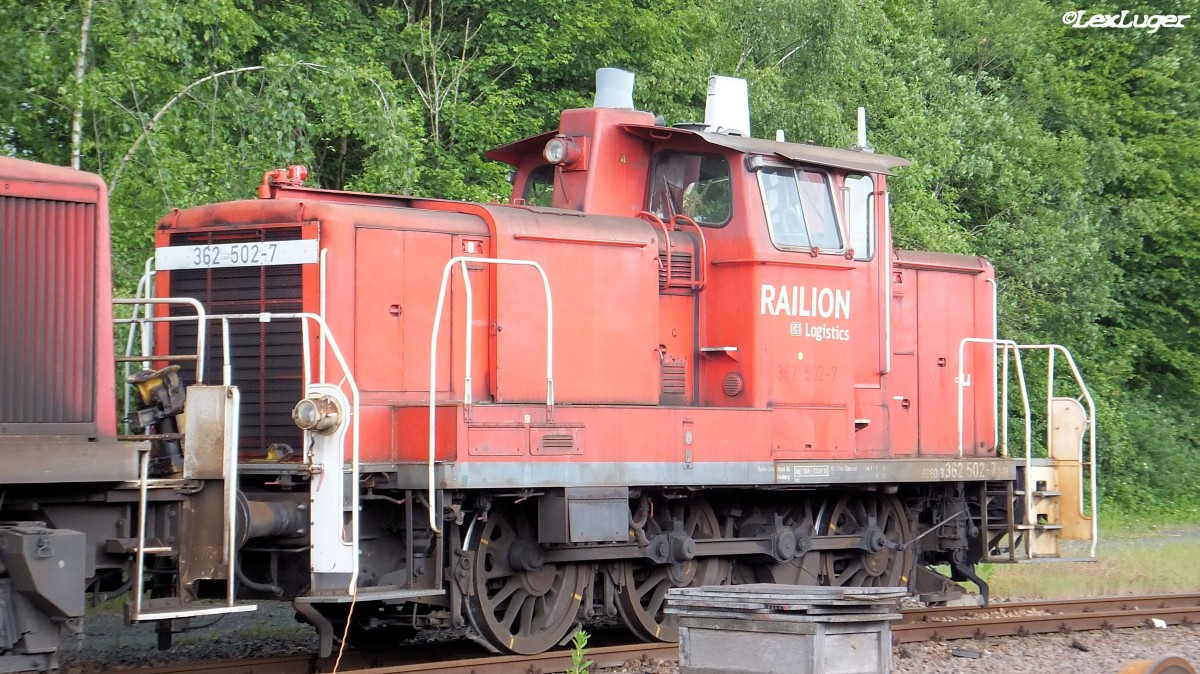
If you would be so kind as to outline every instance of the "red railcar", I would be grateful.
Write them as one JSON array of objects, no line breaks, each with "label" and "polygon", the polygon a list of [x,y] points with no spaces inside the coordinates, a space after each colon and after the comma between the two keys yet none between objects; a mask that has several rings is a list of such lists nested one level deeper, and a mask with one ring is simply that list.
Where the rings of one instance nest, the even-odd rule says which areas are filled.
[{"label": "red railcar", "polygon": [[63,635],[72,637],[81,630],[86,590],[102,592],[120,587],[127,557],[105,548],[107,541],[127,540],[133,513],[121,500],[120,484],[137,479],[137,444],[117,443],[107,198],[104,183],[92,174],[0,156],[0,607],[0,670],[50,669]]},{"label": "red railcar", "polygon": [[[971,577],[979,560],[1057,554],[1057,537],[1093,534],[1082,503],[1083,408],[1058,399],[1053,425],[1079,427],[1042,463],[1006,458],[998,445],[997,372],[1013,350],[995,348],[995,274],[982,258],[892,250],[887,180],[905,160],[873,153],[751,138],[743,116],[680,127],[662,126],[651,113],[600,104],[563,113],[558,130],[495,149],[488,155],[515,167],[511,204],[477,204],[305,188],[300,169],[268,173],[256,199],[172,212],[158,225],[158,293],[196,298],[208,312],[207,362],[223,362],[243,398],[238,443],[244,498],[294,510],[311,506],[311,533],[253,540],[239,553],[253,585],[290,597],[323,634],[325,649],[344,631],[359,643],[431,625],[464,625],[494,649],[533,653],[563,640],[579,615],[618,615],[648,640],[676,637],[661,600],[669,586],[749,582],[908,586],[929,601],[946,601],[960,590],[931,567],[949,564],[954,581]],[[159,353],[196,350],[197,330],[171,321],[157,326]],[[368,605],[349,622],[347,603]]]},{"label": "red railcar", "polygon": [[144,491],[178,483],[220,482],[183,500],[202,541],[137,545],[135,577],[147,563],[174,579],[132,618],[169,620],[197,614],[196,597],[225,596],[224,610],[241,610],[238,598],[285,598],[319,629],[325,653],[342,636],[358,646],[390,642],[421,628],[454,625],[495,650],[531,654],[563,641],[581,618],[618,615],[642,638],[672,640],[678,633],[663,605],[669,587],[747,582],[906,587],[928,602],[959,597],[976,563],[1057,556],[1059,538],[1094,538],[1094,507],[1083,504],[1092,460],[1082,451],[1095,419],[1076,399],[1055,395],[1051,360],[1044,451],[1007,451],[1009,400],[1027,400],[1020,426],[1031,440],[1033,427],[1020,357],[1028,348],[995,339],[995,274],[982,258],[892,250],[887,184],[905,161],[859,147],[847,150],[752,138],[744,109],[725,114],[720,77],[710,84],[710,115],[704,124],[667,127],[623,97],[563,113],[558,130],[496,148],[488,156],[514,166],[513,195],[505,206],[305,188],[300,166],[265,174],[258,198],[173,211],[158,223],[154,298],[151,349],[140,357],[160,369],[133,376],[145,392],[130,420],[150,434],[155,450],[136,483]]}]

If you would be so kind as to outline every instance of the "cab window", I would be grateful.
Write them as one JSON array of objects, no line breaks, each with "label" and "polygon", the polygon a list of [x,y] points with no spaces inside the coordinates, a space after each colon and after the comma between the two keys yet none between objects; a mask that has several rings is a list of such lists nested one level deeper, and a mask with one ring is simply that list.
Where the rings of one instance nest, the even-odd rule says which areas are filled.
[{"label": "cab window", "polygon": [[553,165],[546,164],[533,169],[526,180],[522,194],[525,204],[532,206],[547,207],[552,206],[554,169]]},{"label": "cab window", "polygon": [[649,189],[647,210],[666,221],[676,215],[684,215],[702,225],[717,226],[726,224],[731,217],[732,209],[729,164],[723,156],[667,151],[657,155],[654,162]]},{"label": "cab window", "polygon": [[854,253],[854,259],[866,261],[874,257],[876,246],[875,209],[875,194],[873,179],[868,175],[850,175],[845,178],[846,214],[850,239],[850,246]]},{"label": "cab window", "polygon": [[830,252],[843,250],[842,237],[834,211],[831,188],[828,175],[822,172],[796,168],[766,167],[758,172],[771,240],[779,249],[817,249]]}]

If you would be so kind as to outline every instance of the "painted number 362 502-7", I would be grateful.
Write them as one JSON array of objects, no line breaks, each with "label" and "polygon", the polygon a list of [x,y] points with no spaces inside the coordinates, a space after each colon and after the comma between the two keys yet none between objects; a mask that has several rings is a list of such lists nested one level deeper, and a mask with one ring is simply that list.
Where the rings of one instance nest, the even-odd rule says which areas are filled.
[{"label": "painted number 362 502-7", "polygon": [[305,240],[253,241],[231,243],[192,245],[161,247],[156,250],[156,269],[161,270],[170,270],[298,264],[318,262],[318,242],[314,238]]},{"label": "painted number 362 502-7", "polygon": [[196,246],[191,248],[189,257],[191,264],[197,267],[214,267],[226,264],[233,266],[254,265],[267,265],[273,263],[279,244],[271,243],[249,243],[220,246],[216,245]]}]

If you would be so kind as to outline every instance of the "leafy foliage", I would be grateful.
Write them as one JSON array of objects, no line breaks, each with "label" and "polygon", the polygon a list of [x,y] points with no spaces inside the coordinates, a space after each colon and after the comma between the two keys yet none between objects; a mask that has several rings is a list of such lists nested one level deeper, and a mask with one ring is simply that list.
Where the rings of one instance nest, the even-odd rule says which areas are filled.
[{"label": "leafy foliage", "polygon": [[[82,101],[84,166],[111,180],[118,285],[131,288],[149,251],[153,221],[171,208],[250,196],[263,169],[305,162],[321,186],[485,200],[506,195],[505,168],[480,158],[486,148],[554,127],[560,109],[589,105],[594,68],[613,65],[638,72],[636,101],[674,122],[695,120],[702,109],[706,74],[735,74],[749,79],[756,136],[782,129],[789,138],[845,146],[853,142],[854,108],[867,105],[876,148],[914,161],[891,184],[898,246],[987,255],[996,266],[1002,290],[1002,333],[1012,338],[1065,343],[1076,353],[1101,405],[1104,490],[1108,501],[1128,507],[1180,510],[1200,506],[1194,415],[1200,401],[1200,215],[1200,44],[1193,25],[1160,31],[1073,29],[1060,19],[1073,5],[1035,1],[909,0],[863,3],[852,0],[596,0],[433,0],[375,3],[346,0],[202,0],[183,4],[156,0],[46,0],[36,4],[0,0],[0,152],[63,164],[70,158],[72,115]],[[93,11],[82,86],[73,78],[84,12]],[[1163,8],[1092,6],[1090,12],[1160,13]],[[1180,0],[1171,12],[1200,16],[1198,0]]]}]

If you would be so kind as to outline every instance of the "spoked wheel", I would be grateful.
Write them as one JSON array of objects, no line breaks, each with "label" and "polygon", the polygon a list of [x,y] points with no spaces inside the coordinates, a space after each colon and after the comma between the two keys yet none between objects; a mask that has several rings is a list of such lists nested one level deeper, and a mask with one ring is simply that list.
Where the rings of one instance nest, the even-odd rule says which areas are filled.
[{"label": "spoked wheel", "polygon": [[910,531],[902,504],[897,497],[868,492],[844,495],[838,499],[821,528],[823,535],[865,535],[869,549],[838,550],[828,551],[822,555],[822,574],[827,585],[849,587],[890,587],[906,585],[913,560],[912,550],[908,547],[898,550],[888,545],[902,546],[909,542]]},{"label": "spoked wheel", "polygon": [[[788,561],[763,566],[759,570],[759,582],[793,585],[818,585],[821,563],[821,555],[816,552],[810,552],[794,557]],[[816,533],[816,519],[812,501],[806,500],[786,508],[780,512],[782,525],[791,528],[795,533],[797,544],[802,546],[807,538],[809,542]]]},{"label": "spoked wheel", "polygon": [[535,511],[532,507],[513,506],[506,508],[493,506],[487,522],[476,525],[468,542],[470,570],[474,592],[466,600],[467,615],[473,629],[499,650],[517,654],[535,654],[547,650],[560,642],[572,627],[582,600],[582,594],[590,576],[582,565],[545,563],[536,540]]},{"label": "spoked wheel", "polygon": [[[679,634],[676,617],[664,613],[667,592],[670,588],[718,584],[723,577],[724,561],[715,557],[696,557],[675,563],[657,564],[643,560],[622,562],[618,565],[619,589],[616,599],[617,609],[626,624],[635,635],[645,641],[678,642]],[[662,533],[675,533],[697,541],[720,537],[718,521],[712,507],[705,501],[695,498],[670,502],[657,499],[645,526],[645,534],[650,540]],[[681,522],[681,527],[676,529],[675,522]]]}]

